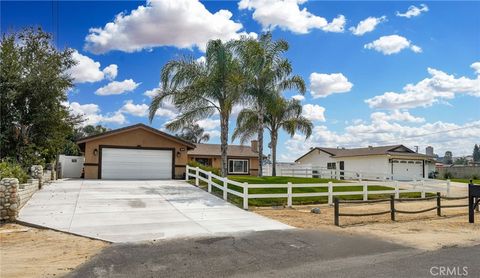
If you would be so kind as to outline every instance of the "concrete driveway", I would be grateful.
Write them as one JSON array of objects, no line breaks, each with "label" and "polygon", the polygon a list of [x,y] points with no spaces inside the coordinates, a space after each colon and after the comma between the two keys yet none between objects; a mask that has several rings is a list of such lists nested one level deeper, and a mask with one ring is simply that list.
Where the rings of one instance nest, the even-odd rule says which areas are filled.
[{"label": "concrete driveway", "polygon": [[292,227],[251,212],[245,211],[225,201],[183,181],[136,181],[90,180],[64,180],[49,184],[35,194],[29,202],[20,210],[19,221],[113,242],[124,242],[172,238],[230,234],[239,232],[268,230],[291,229]]}]

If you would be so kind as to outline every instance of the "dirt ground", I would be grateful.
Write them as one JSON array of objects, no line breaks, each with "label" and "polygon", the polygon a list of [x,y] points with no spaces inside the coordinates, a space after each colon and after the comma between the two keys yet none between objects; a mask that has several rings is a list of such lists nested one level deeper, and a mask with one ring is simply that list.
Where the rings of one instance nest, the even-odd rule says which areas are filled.
[{"label": "dirt ground", "polygon": [[[480,212],[475,214],[475,224],[468,223],[468,208],[448,208],[442,209],[442,216],[438,217],[435,210],[420,214],[396,214],[396,222],[390,221],[390,214],[365,217],[340,217],[340,227],[334,226],[334,208],[327,205],[317,205],[315,206],[297,206],[293,208],[258,208],[252,209],[257,213],[269,217],[298,228],[315,229],[324,229],[351,234],[359,234],[374,237],[424,250],[433,250],[444,247],[453,246],[468,246],[480,244]],[[359,213],[389,211],[389,203],[377,203],[373,204],[340,204],[340,213]],[[410,211],[425,209],[436,206],[436,200],[430,201],[396,203],[396,209]],[[456,200],[454,201],[442,201],[442,205],[466,204],[466,200]],[[321,214],[311,213],[311,209],[315,207],[320,208]]]},{"label": "dirt ground", "polygon": [[109,244],[105,242],[67,234],[46,229],[39,229],[27,227],[15,224],[5,224],[0,227],[0,277],[57,277],[69,272],[78,265],[86,261],[97,253]]}]

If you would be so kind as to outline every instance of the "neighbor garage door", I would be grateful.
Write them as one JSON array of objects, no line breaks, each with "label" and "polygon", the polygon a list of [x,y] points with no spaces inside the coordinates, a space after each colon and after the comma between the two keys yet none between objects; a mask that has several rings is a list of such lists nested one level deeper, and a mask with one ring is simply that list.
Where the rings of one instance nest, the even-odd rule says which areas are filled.
[{"label": "neighbor garage door", "polygon": [[102,148],[101,155],[101,179],[172,179],[172,165],[173,163],[172,150],[131,149],[113,148]]},{"label": "neighbor garage door", "polygon": [[404,160],[393,160],[393,173],[394,179],[399,180],[410,180],[419,179],[423,177],[423,165],[422,161]]}]

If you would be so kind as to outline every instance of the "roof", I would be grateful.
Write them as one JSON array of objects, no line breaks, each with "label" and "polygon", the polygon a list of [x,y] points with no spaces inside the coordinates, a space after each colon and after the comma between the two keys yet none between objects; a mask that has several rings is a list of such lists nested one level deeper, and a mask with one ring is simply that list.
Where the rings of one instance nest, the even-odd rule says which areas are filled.
[{"label": "roof", "polygon": [[158,135],[166,137],[174,141],[179,142],[186,145],[187,147],[191,149],[195,148],[194,144],[190,142],[169,134],[154,128],[141,123],[140,123],[133,125],[124,127],[117,129],[112,130],[99,134],[85,137],[78,140],[77,139],[77,144],[81,144],[94,140],[101,138],[107,137],[112,135],[136,129],[143,129],[149,131]]},{"label": "roof", "polygon": [[377,155],[386,155],[405,156],[409,156],[427,158],[434,158],[424,154],[417,153],[403,145],[390,145],[388,146],[369,147],[363,148],[354,148],[350,149],[342,148],[331,148],[317,147],[311,150],[296,160],[294,161],[296,162],[312,152],[316,150],[319,150],[329,154],[333,157],[337,158],[344,157],[360,156]]},{"label": "roof", "polygon": [[[195,144],[196,148],[192,150],[188,151],[188,155],[194,155],[215,156],[221,156],[221,144]],[[242,145],[228,145],[227,154],[228,156],[245,157],[258,157],[258,152],[253,151],[250,146]]]}]

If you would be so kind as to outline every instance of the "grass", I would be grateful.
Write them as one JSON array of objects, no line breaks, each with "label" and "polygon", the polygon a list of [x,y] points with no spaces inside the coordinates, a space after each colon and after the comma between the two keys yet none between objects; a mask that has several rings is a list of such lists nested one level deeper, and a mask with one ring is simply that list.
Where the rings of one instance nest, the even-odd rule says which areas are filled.
[{"label": "grass", "polygon": [[335,183],[346,182],[343,181],[332,179],[313,178],[297,177],[291,177],[279,176],[275,177],[267,176],[262,177],[252,176],[228,176],[229,179],[234,181],[241,182],[247,182],[250,184],[285,184],[291,182],[294,184],[322,183],[326,183],[331,182]]},{"label": "grass", "polygon": [[[287,188],[275,188],[275,184],[285,184],[288,182],[299,184],[318,183],[327,183],[330,181],[337,183],[346,181],[333,180],[314,178],[286,177],[264,177],[242,176],[229,176],[229,179],[240,182],[247,182],[251,184],[272,184],[271,188],[250,188],[248,193],[252,195],[257,194],[287,194]],[[352,183],[352,186],[340,187],[334,187],[332,191],[336,192],[359,191],[359,195],[338,196],[339,199],[346,200],[363,200],[363,186]],[[261,198],[257,199],[249,199],[249,206],[283,206],[287,204],[287,198]],[[294,197],[292,201],[294,205],[319,204],[328,202],[328,197],[323,196],[321,197]],[[293,188],[291,192],[296,193],[328,192],[328,187],[307,187],[303,188]],[[234,204],[241,205],[244,199],[232,194],[228,194],[228,200]],[[389,190],[394,190],[390,187],[378,186],[368,186],[368,191]],[[420,197],[420,193],[402,193],[399,197],[406,198],[416,198]],[[377,199],[388,198],[389,194],[369,194],[369,199]],[[212,193],[221,197],[224,192],[212,185]],[[239,192],[243,192],[243,188],[229,184],[228,188]],[[200,187],[205,188],[208,186],[205,182],[200,181]],[[223,186],[223,183],[214,179],[213,182]],[[194,185],[194,180],[189,181]]]},{"label": "grass", "polygon": [[[453,179],[449,179],[453,182],[466,183],[468,184],[470,181],[470,179],[461,179],[451,178]],[[474,179],[473,182],[475,184],[480,184],[480,179]]]},{"label": "grass", "polygon": [[[455,182],[463,183],[467,183],[467,185],[470,181],[470,179],[463,179],[455,178],[451,178],[450,181]],[[473,179],[473,183],[476,184],[480,184],[480,179]],[[439,180],[447,180],[442,178],[442,179]]]}]

